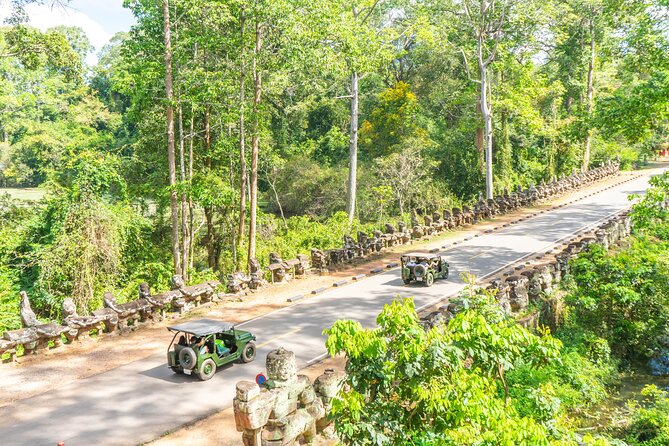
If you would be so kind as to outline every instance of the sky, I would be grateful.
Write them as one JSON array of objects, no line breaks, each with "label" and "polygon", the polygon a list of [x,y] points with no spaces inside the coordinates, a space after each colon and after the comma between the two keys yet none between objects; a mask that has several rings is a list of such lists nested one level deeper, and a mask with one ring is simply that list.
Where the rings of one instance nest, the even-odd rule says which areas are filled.
[{"label": "sky", "polygon": [[[42,30],[58,25],[77,26],[84,30],[95,49],[87,58],[86,62],[90,65],[97,63],[97,54],[113,35],[120,31],[128,31],[135,22],[134,18],[130,11],[122,7],[123,0],[71,0],[66,8],[32,4],[25,7],[30,19],[31,25]],[[4,15],[0,11],[0,16]]]}]

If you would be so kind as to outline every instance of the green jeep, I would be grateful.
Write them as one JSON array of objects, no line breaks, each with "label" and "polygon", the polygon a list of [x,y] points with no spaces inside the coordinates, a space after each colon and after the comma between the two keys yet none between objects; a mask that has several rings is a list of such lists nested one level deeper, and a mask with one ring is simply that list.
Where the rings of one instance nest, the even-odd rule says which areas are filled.
[{"label": "green jeep", "polygon": [[248,332],[235,329],[233,324],[226,322],[209,319],[200,319],[169,327],[167,329],[175,334],[168,348],[168,366],[176,373],[195,374],[203,381],[209,380],[215,373],[217,368],[240,359],[245,363],[252,362],[256,355],[255,336]]},{"label": "green jeep", "polygon": [[413,281],[422,281],[424,285],[429,287],[433,284],[435,279],[444,279],[448,278],[449,272],[449,264],[443,257],[437,254],[423,253],[409,253],[401,256],[402,278],[406,285]]}]

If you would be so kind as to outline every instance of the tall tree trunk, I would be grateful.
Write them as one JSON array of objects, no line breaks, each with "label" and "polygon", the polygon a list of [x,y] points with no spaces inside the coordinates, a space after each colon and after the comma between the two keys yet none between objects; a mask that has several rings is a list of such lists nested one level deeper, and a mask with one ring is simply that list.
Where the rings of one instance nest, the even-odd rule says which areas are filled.
[{"label": "tall tree trunk", "polygon": [[[193,202],[191,194],[189,194],[188,199],[189,229],[188,249],[189,261],[188,265],[191,270],[193,266],[193,250],[194,228],[194,221]],[[192,186],[193,172],[193,156],[194,134],[194,119],[195,111],[194,107],[191,107],[190,133],[189,150],[188,184]]]},{"label": "tall tree trunk", "polygon": [[255,31],[255,43],[253,57],[254,95],[253,110],[253,128],[252,143],[251,166],[250,210],[248,250],[248,262],[255,258],[256,254],[256,230],[257,198],[258,163],[259,141],[259,106],[261,98],[262,87],[261,82],[261,70],[258,66],[258,60],[260,51],[262,44],[262,35],[260,25],[256,20]]},{"label": "tall tree trunk", "polygon": [[478,48],[478,53],[480,76],[480,100],[482,116],[484,121],[484,139],[486,183],[486,199],[493,199],[493,179],[492,140],[492,114],[488,102],[488,84],[487,67],[484,63],[482,54],[483,42],[479,37]]},{"label": "tall tree trunk", "polygon": [[512,171],[512,157],[513,157],[510,139],[509,122],[508,113],[505,111],[501,111],[501,141],[498,142],[498,163],[500,175],[503,178],[508,178]]},{"label": "tall tree trunk", "polygon": [[[214,215],[214,211],[212,206],[205,206],[204,210],[207,223],[206,244],[208,256],[208,266],[215,271],[217,271],[218,257],[217,259],[216,253],[218,250],[216,245],[219,243],[215,225],[213,221]],[[205,104],[204,124],[205,130],[205,168],[210,172],[212,168],[211,145],[210,107],[209,104]]]},{"label": "tall tree trunk", "polygon": [[358,82],[358,73],[354,71],[351,75],[351,87],[350,130],[349,153],[349,174],[347,192],[347,199],[346,208],[350,225],[354,221],[357,184],[357,160],[358,138],[358,124],[359,106],[358,101],[359,97]]},{"label": "tall tree trunk", "polygon": [[177,201],[176,180],[175,151],[174,128],[173,91],[172,68],[172,55],[171,42],[170,23],[169,0],[163,0],[164,35],[165,55],[165,66],[166,72],[165,76],[167,111],[168,162],[170,193],[170,201],[172,232],[172,243],[173,265],[175,274],[182,275],[179,248],[179,221]]},{"label": "tall tree trunk", "polygon": [[217,271],[217,266],[218,262],[217,255],[217,248],[216,246],[218,242],[215,232],[213,217],[213,209],[207,205],[204,209],[207,231],[205,238],[207,249],[207,259],[208,265],[212,270]]},{"label": "tall tree trunk", "polygon": [[[188,250],[189,244],[188,215],[188,203],[186,191],[181,191],[181,236],[182,242],[181,244],[182,270],[184,282],[188,280],[189,254]],[[179,117],[179,134],[180,144],[179,148],[180,164],[180,179],[183,188],[186,184],[185,152],[184,149],[183,116],[182,106],[179,105],[178,113]]]},{"label": "tall tree trunk", "polygon": [[[596,51],[595,44],[595,33],[594,18],[591,18],[589,24],[591,37],[590,44],[590,56],[587,80],[587,115],[588,121],[590,121],[594,106],[594,72]],[[592,134],[591,122],[588,122],[584,147],[584,153],[582,165],[582,171],[587,171],[589,168]]]},{"label": "tall tree trunk", "polygon": [[237,251],[239,251],[244,240],[245,223],[247,170],[245,155],[245,117],[244,112],[245,90],[244,42],[245,18],[244,7],[242,6],[240,17],[240,31],[242,43],[242,55],[240,65],[240,89],[239,93],[240,103],[239,134],[240,182],[239,219],[237,233]]},{"label": "tall tree trunk", "polygon": [[[238,254],[237,235],[236,228],[234,228],[235,224],[233,223],[229,226],[234,227],[229,231],[231,234],[232,241],[231,245],[233,264],[236,269],[238,269]],[[235,169],[234,160],[232,156],[230,157],[229,176],[229,184],[232,191],[234,191],[235,187],[236,178],[235,177]],[[232,132],[231,126],[228,126],[228,137],[230,137]]]},{"label": "tall tree trunk", "polygon": [[[187,245],[188,257],[188,269],[193,269],[193,241],[195,236],[193,202],[191,192],[188,195],[188,231],[189,237]],[[191,104],[191,110],[189,140],[188,176],[188,183],[189,187],[192,186],[193,174],[193,150],[195,133],[194,132],[195,108],[193,104]],[[194,46],[194,54],[193,61],[197,65],[198,49],[197,41]]]},{"label": "tall tree trunk", "polygon": [[[480,171],[483,175],[485,171],[484,131],[483,127],[480,126],[476,128],[475,135],[475,146],[478,150],[480,165]],[[482,114],[480,95],[476,103],[476,110],[477,114]]]}]

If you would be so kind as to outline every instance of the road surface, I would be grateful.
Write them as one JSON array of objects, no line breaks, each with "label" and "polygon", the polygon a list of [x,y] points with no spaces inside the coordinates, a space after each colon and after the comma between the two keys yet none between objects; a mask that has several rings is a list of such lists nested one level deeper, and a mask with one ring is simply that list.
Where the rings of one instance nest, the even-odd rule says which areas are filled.
[{"label": "road surface", "polygon": [[264,371],[264,359],[269,351],[282,346],[296,353],[299,368],[325,356],[323,329],[344,318],[356,320],[371,328],[382,306],[398,296],[414,296],[416,308],[427,307],[460,290],[464,285],[459,278],[461,272],[470,272],[482,277],[501,270],[520,259],[537,252],[543,252],[554,243],[591,226],[628,206],[628,193],[641,193],[646,189],[649,176],[659,170],[645,172],[642,177],[596,194],[570,205],[541,214],[497,231],[476,237],[445,250],[451,269],[451,279],[437,282],[430,288],[414,285],[403,285],[398,268],[322,294],[238,325],[258,337],[257,361],[249,364],[235,364],[219,371],[210,381],[202,382],[192,377],[174,374],[167,368],[165,355],[158,355],[136,361],[110,371],[65,385],[61,388],[0,408],[0,444],[5,446],[52,445],[64,440],[66,446],[107,445],[133,445],[152,440],[184,424],[230,406],[239,380],[253,380],[256,374]]}]

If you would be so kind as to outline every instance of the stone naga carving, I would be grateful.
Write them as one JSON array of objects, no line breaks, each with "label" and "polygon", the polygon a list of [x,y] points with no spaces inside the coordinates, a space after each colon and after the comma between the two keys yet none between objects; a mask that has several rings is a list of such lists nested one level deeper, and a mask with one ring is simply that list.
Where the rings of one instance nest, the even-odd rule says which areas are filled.
[{"label": "stone naga carving", "polygon": [[303,277],[307,274],[310,269],[309,257],[303,254],[297,254],[297,258],[298,262],[295,266],[295,273],[296,277]]},{"label": "stone naga carving", "polygon": [[262,268],[259,261],[255,258],[249,259],[249,274],[247,275],[242,272],[236,272],[227,276],[227,286],[228,292],[237,293],[246,288],[254,290],[264,287],[267,283],[263,276]]},{"label": "stone naga carving", "polygon": [[521,311],[527,308],[529,302],[528,287],[529,281],[526,277],[522,276],[508,276],[505,282],[509,285],[509,299],[512,311]]},{"label": "stone naga carving", "polygon": [[463,206],[462,209],[463,224],[473,224],[474,216],[474,215],[471,209],[467,206]]},{"label": "stone naga carving", "polygon": [[47,349],[51,341],[58,347],[61,343],[61,335],[67,331],[68,327],[53,323],[41,324],[37,318],[31,307],[28,295],[25,291],[20,291],[20,314],[23,327],[22,329],[6,331],[3,336],[6,342],[5,349],[12,348],[14,346],[23,345],[26,354],[31,353],[36,353],[37,351]]},{"label": "stone naga carving", "polygon": [[320,272],[326,272],[328,267],[327,258],[323,251],[312,247],[311,252],[311,266]]},{"label": "stone naga carving", "polygon": [[227,292],[235,294],[240,292],[249,287],[251,277],[240,271],[239,271],[226,275],[227,283]]},{"label": "stone naga carving", "polygon": [[181,297],[176,297],[172,302],[172,307],[181,313],[190,310],[193,306],[197,306],[201,303],[213,300],[215,296],[214,288],[221,284],[217,282],[205,282],[195,285],[185,286],[183,279],[180,275],[174,275],[172,278],[172,290],[177,290],[181,293]]},{"label": "stone naga carving", "polygon": [[527,285],[527,294],[530,302],[535,302],[539,300],[541,295],[542,289],[542,277],[540,273],[534,269],[530,269],[521,272],[521,275],[527,278],[528,282]]},{"label": "stone naga carving", "polygon": [[289,270],[289,266],[284,262],[278,253],[272,252],[269,255],[270,265],[266,268],[270,271],[272,279],[272,283],[280,283],[285,281],[290,280]]},{"label": "stone naga carving", "polygon": [[111,315],[97,316],[82,316],[78,315],[75,303],[70,297],[63,300],[62,308],[64,317],[63,322],[70,328],[65,334],[69,342],[88,336],[91,330],[99,330],[104,323],[105,328],[108,323],[113,324],[114,328],[118,322],[118,318],[114,317],[109,320]]},{"label": "stone naga carving", "polygon": [[493,292],[496,299],[498,303],[507,314],[511,313],[510,292],[510,285],[501,279],[500,278],[496,278],[491,281],[491,284],[486,288]]},{"label": "stone naga carving", "polygon": [[35,314],[32,309],[30,303],[27,293],[24,291],[20,291],[20,315],[23,327],[25,328],[30,327],[34,327],[39,324]]},{"label": "stone naga carving", "polygon": [[326,432],[330,424],[327,418],[327,412],[331,407],[332,400],[337,394],[345,375],[330,370],[318,377],[313,385],[306,376],[297,374],[297,368],[294,353],[281,348],[270,352],[267,356],[266,367],[268,380],[263,389],[251,381],[240,381],[236,387],[236,396],[233,401],[236,427],[242,434],[242,441],[245,446],[269,446],[292,445],[302,439],[311,442],[318,432]]},{"label": "stone naga carving", "polygon": [[114,295],[110,292],[105,292],[103,296],[103,301],[105,313],[99,312],[94,312],[94,315],[98,316],[109,315],[111,311],[118,316],[118,328],[123,331],[130,329],[136,329],[141,318],[140,310],[143,309],[141,304],[137,301],[133,301],[122,304],[118,304]]}]

